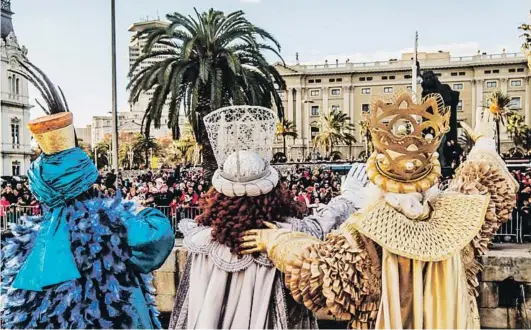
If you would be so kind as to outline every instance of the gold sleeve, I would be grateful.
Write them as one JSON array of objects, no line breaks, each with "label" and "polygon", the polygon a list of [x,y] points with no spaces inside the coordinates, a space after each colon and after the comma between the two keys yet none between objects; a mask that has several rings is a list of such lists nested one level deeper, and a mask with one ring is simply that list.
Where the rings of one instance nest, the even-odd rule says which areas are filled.
[{"label": "gold sleeve", "polygon": [[270,258],[285,275],[285,283],[294,299],[315,313],[324,313],[339,319],[352,321],[352,326],[363,328],[369,327],[375,323],[380,298],[381,278],[380,261],[374,243],[356,232],[351,233],[344,228],[334,233],[329,234],[324,242],[302,233],[284,233],[275,238],[268,246],[268,253]]},{"label": "gold sleeve", "polygon": [[456,173],[456,176],[449,186],[448,190],[469,194],[488,194],[490,198],[489,206],[485,216],[485,220],[480,231],[467,247],[463,249],[461,253],[462,258],[466,271],[470,292],[477,295],[477,287],[479,283],[477,279],[477,274],[481,271],[482,267],[477,257],[482,255],[488,250],[488,246],[500,226],[510,219],[512,211],[516,204],[516,194],[518,190],[518,184],[507,169],[503,161],[497,154],[490,151],[482,150],[481,152],[471,153],[467,161],[462,164]]}]

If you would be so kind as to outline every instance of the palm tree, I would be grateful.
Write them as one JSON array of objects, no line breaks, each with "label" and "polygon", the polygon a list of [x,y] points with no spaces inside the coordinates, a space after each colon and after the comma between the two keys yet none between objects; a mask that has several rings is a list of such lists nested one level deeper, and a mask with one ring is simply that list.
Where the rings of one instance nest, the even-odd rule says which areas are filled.
[{"label": "palm tree", "polygon": [[499,155],[501,148],[500,127],[500,123],[504,125],[507,118],[512,112],[508,108],[511,103],[510,98],[505,94],[499,91],[497,91],[492,93],[490,97],[488,98],[489,110],[493,117],[496,127],[496,131],[497,151]]},{"label": "palm tree", "polygon": [[129,74],[131,78],[128,88],[130,92],[130,102],[136,102],[143,91],[150,91],[153,95],[147,107],[143,122],[144,133],[149,136],[150,126],[160,127],[163,106],[168,103],[169,111],[168,125],[176,133],[174,138],[178,138],[180,134],[178,130],[179,110],[182,106],[192,126],[197,142],[202,145],[203,166],[209,177],[217,167],[213,151],[208,138],[203,121],[204,116],[219,107],[234,104],[239,105],[246,104],[270,107],[275,104],[279,110],[279,118],[283,119],[282,104],[277,90],[285,90],[285,83],[276,68],[267,62],[262,52],[271,51],[280,58],[280,45],[272,35],[248,21],[241,10],[227,14],[213,9],[200,14],[195,10],[195,17],[174,13],[166,16],[170,23],[168,27],[155,27],[139,33],[136,38],[147,37],[144,53],[132,66]]},{"label": "palm tree", "polygon": [[359,125],[361,130],[361,136],[363,136],[365,141],[365,158],[368,158],[372,153],[374,148],[372,142],[372,137],[370,133],[369,127],[369,123],[367,119],[365,119],[358,122]]},{"label": "palm tree", "polygon": [[344,143],[350,146],[352,143],[356,142],[354,135],[349,133],[355,129],[354,125],[350,121],[350,117],[338,110],[334,110],[328,113],[322,113],[320,117],[320,132],[315,137],[313,141],[314,145],[314,149],[318,147],[323,148],[327,158],[331,157],[334,145],[341,143]]},{"label": "palm tree", "polygon": [[524,40],[521,46],[523,53],[527,56],[529,69],[531,70],[531,24],[522,23],[518,30],[523,30],[523,34],[521,36]]},{"label": "palm tree", "polygon": [[507,118],[506,129],[512,139],[515,146],[524,148],[527,152],[530,146],[530,142],[531,142],[529,138],[531,134],[529,127],[524,123],[524,118],[520,115],[515,113],[511,113]]},{"label": "palm tree", "polygon": [[184,133],[178,141],[175,141],[175,146],[178,150],[180,152],[180,156],[184,161],[193,163],[197,164],[201,150],[202,146],[198,144],[193,133],[193,127],[189,124],[184,125]]},{"label": "palm tree", "polygon": [[137,139],[134,143],[133,151],[143,151],[144,155],[144,160],[146,169],[149,168],[149,154],[150,150],[153,154],[155,154],[160,150],[160,146],[159,145],[154,138],[141,134],[138,134]]},{"label": "palm tree", "polygon": [[277,122],[276,131],[276,135],[278,136],[282,136],[283,140],[283,152],[286,157],[287,157],[286,141],[286,137],[290,137],[294,139],[298,138],[298,134],[295,125],[292,121],[285,119],[283,119]]}]

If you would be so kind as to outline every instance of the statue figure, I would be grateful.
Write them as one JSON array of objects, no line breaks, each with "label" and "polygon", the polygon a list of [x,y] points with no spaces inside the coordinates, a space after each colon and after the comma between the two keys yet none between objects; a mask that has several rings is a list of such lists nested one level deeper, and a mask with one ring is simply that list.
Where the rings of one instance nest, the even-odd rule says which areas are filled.
[{"label": "statue figure", "polygon": [[6,38],[6,43],[8,47],[19,47],[17,39],[13,31],[11,31]]},{"label": "statue figure", "polygon": [[449,106],[451,111],[450,116],[450,124],[449,122],[450,129],[441,143],[438,151],[439,153],[441,163],[443,167],[447,167],[451,165],[452,161],[451,157],[447,157],[450,153],[448,148],[453,148],[457,143],[457,107],[459,100],[459,92],[452,90],[448,84],[442,84],[434,73],[433,71],[426,71],[421,75],[422,79],[422,98],[430,94],[435,93],[440,94],[446,106]]}]

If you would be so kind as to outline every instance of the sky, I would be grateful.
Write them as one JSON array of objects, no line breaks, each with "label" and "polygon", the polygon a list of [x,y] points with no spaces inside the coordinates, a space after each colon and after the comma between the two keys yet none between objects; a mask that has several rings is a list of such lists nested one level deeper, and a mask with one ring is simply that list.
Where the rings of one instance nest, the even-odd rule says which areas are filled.
[{"label": "sky", "polygon": [[[128,46],[131,34],[128,29],[134,22],[158,18],[164,19],[166,14],[176,12],[192,15],[195,6],[199,12],[213,8],[227,12],[243,10],[250,21],[272,33],[282,46],[281,55],[287,63],[294,63],[297,52],[301,63],[324,63],[325,58],[332,63],[337,59],[341,61],[360,62],[400,58],[401,52],[412,51],[415,31],[419,32],[419,51],[450,51],[452,56],[467,56],[476,54],[478,50],[492,54],[499,53],[505,48],[507,52],[519,52],[521,42],[517,28],[523,22],[529,22],[529,11],[531,7],[529,0],[426,0],[422,1],[414,0],[249,0],[116,0],[118,111],[129,110],[127,99]],[[20,44],[28,47],[30,60],[44,70],[54,83],[62,87],[75,118],[75,126],[82,127],[91,123],[92,116],[109,114],[111,107],[111,33],[109,0],[11,0],[14,30]],[[32,109],[32,118],[44,114],[36,108]],[[274,56],[267,56],[272,62],[277,60]],[[32,99],[39,95],[33,90]]]}]

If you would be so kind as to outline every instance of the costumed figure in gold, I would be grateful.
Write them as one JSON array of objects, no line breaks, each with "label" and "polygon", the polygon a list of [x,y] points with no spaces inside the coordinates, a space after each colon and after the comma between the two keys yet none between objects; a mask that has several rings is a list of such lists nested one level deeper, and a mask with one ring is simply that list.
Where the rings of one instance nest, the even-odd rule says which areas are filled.
[{"label": "costumed figure in gold", "polygon": [[515,204],[515,196],[518,186],[495,151],[492,126],[487,114],[477,120],[476,131],[462,124],[476,143],[467,160],[460,167],[446,190],[440,191],[438,185],[441,169],[436,151],[444,135],[448,131],[450,111],[438,94],[429,95],[418,102],[413,94],[402,92],[389,99],[377,98],[372,102],[368,119],[370,132],[375,149],[367,162],[367,172],[370,182],[363,190],[364,202],[360,209],[322,241],[305,234],[281,229],[253,230],[246,232],[242,246],[247,249],[244,253],[266,252],[277,268],[285,274],[285,283],[293,297],[314,312],[324,312],[342,320],[349,320],[351,328],[479,328],[479,318],[476,302],[477,274],[482,269],[477,257],[485,253],[491,239],[501,224],[507,221]]}]

